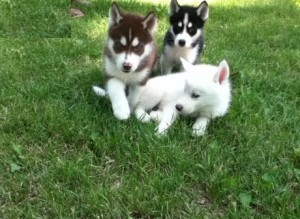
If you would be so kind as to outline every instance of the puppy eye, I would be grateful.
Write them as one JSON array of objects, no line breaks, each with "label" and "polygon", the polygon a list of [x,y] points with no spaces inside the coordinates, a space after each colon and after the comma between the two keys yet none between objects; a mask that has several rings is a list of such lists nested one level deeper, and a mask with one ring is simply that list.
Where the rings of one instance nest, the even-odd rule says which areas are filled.
[{"label": "puppy eye", "polygon": [[196,93],[192,93],[191,96],[191,98],[196,99],[200,97],[200,94]]},{"label": "puppy eye", "polygon": [[138,52],[136,53],[143,52],[144,44],[143,43],[139,43],[139,44],[134,47],[133,46],[133,51]]},{"label": "puppy eye", "polygon": [[192,27],[189,29],[189,33],[193,35],[194,34],[196,33],[196,28]]},{"label": "puppy eye", "polygon": [[140,49],[141,49],[145,46],[141,43],[140,43],[136,46],[135,47],[135,48]]},{"label": "puppy eye", "polygon": [[173,31],[176,33],[179,33],[181,31],[182,27],[177,24],[178,25],[174,25],[173,27]]},{"label": "puppy eye", "polygon": [[115,49],[117,49],[118,50],[123,48],[123,46],[120,41],[115,41],[114,45]]}]

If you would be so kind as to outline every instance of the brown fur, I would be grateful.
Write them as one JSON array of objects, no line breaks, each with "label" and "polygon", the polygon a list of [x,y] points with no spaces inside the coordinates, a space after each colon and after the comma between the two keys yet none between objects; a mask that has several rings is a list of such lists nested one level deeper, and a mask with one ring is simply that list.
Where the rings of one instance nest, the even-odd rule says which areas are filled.
[{"label": "brown fur", "polygon": [[[149,30],[145,29],[143,22],[154,12],[150,12],[147,16],[143,16],[138,14],[121,11],[120,10],[117,5],[116,5],[122,18],[120,22],[110,27],[108,33],[109,37],[114,41],[114,45],[113,49],[116,54],[121,53],[125,51],[129,53],[134,53],[138,55],[142,55],[144,51],[144,47],[146,44],[153,43],[153,48],[154,52],[144,58],[136,70],[137,73],[147,67],[151,70],[154,68],[156,63],[158,59],[158,53],[154,38],[153,37]],[[112,52],[106,45],[104,48],[104,55],[112,60],[113,58]],[[124,46],[119,43],[121,36],[126,37],[127,46]],[[133,48],[132,43],[135,36],[138,36],[139,44]],[[146,26],[152,28],[154,24],[148,22]],[[129,41],[129,35],[130,35],[129,31],[131,31],[131,38]]]},{"label": "brown fur", "polygon": [[[134,36],[139,36],[139,39],[140,43],[144,44],[144,45],[152,41],[153,41],[153,39],[150,33],[144,29],[143,24],[142,26],[143,17],[139,16],[139,15],[127,13],[123,15],[123,20],[117,25],[110,28],[109,32],[109,36],[114,40],[119,40],[120,38],[120,33],[126,37],[127,42],[130,42],[126,47],[122,49],[122,51],[126,50],[127,51],[131,51],[139,55],[143,54],[143,50],[136,51],[131,45],[133,38],[129,41],[129,32],[131,29],[131,35]],[[115,48],[114,49],[116,53],[121,52]]]}]

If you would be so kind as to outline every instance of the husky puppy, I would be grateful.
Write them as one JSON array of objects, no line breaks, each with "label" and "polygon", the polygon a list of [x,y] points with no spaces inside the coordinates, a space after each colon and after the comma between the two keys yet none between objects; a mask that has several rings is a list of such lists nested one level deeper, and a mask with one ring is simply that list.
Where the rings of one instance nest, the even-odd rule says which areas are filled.
[{"label": "husky puppy", "polygon": [[172,69],[176,64],[180,64],[180,57],[184,58],[184,59],[190,63],[195,64],[199,62],[199,58],[202,52],[204,43],[203,30],[204,25],[209,15],[209,10],[207,2],[203,1],[198,7],[184,6],[180,6],[176,0],[171,0],[170,7],[170,14],[169,21],[171,26],[165,35],[163,49],[163,53],[161,59],[161,73],[170,73]]},{"label": "husky puppy", "polygon": [[[221,61],[218,66],[203,64],[193,65],[182,59],[181,60],[185,72],[177,73],[155,77],[148,80],[145,86],[139,86],[133,93],[135,94],[131,101],[131,105],[136,117],[143,122],[147,122],[152,119],[158,121],[157,134],[165,134],[169,128],[179,115],[194,117],[196,120],[193,126],[193,135],[200,136],[205,134],[209,121],[214,118],[223,116],[227,113],[231,100],[231,87],[229,79],[229,66],[225,60]],[[105,90],[99,87],[93,86],[94,92],[99,96],[107,96]],[[155,111],[150,111],[155,107],[159,109]]]},{"label": "husky puppy", "polygon": [[[217,66],[203,64],[193,65],[182,59],[183,68],[185,69],[185,72],[177,73],[155,77],[148,80],[145,86],[141,87],[137,90],[137,94],[133,100],[134,111],[137,118],[145,122],[149,121],[151,118],[160,121],[157,130],[157,134],[164,134],[176,119],[178,115],[188,116],[196,118],[196,120],[193,126],[193,134],[199,136],[205,134],[207,126],[210,120],[225,115],[230,105],[231,97],[231,88],[229,78],[229,68],[227,62],[224,60]],[[152,111],[149,116],[148,112],[152,110],[156,106],[158,107],[158,111]]]},{"label": "husky puppy", "polygon": [[132,88],[141,85],[146,81],[154,66],[157,58],[157,50],[154,38],[157,20],[156,16],[153,11],[149,13],[145,17],[137,14],[123,11],[119,9],[118,5],[114,2],[111,6],[109,14],[109,27],[107,39],[104,48],[104,59],[106,83],[106,90],[112,105],[113,112],[116,118],[123,120],[127,119],[130,115],[130,109],[125,90],[128,88],[129,96]]}]

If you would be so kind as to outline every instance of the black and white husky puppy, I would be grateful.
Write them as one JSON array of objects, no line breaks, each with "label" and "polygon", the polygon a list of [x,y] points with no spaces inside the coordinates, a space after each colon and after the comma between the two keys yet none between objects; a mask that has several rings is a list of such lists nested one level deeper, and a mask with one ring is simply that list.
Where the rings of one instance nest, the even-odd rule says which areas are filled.
[{"label": "black and white husky puppy", "polygon": [[195,64],[199,62],[199,58],[203,49],[204,41],[203,33],[203,29],[205,22],[208,18],[209,14],[209,10],[207,2],[203,1],[198,7],[186,6],[180,6],[176,0],[171,0],[170,7],[170,16],[169,21],[171,26],[167,32],[164,39],[163,52],[161,59],[161,73],[163,74],[172,72],[172,68],[177,64],[180,64],[180,57],[185,59],[188,63]]}]

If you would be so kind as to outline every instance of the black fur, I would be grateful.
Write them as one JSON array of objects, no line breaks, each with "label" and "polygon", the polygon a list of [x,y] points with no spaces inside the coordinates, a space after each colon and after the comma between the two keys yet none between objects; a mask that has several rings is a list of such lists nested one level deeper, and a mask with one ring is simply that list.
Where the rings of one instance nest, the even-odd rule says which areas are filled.
[{"label": "black fur", "polygon": [[[170,27],[166,33],[164,38],[163,53],[163,58],[161,61],[169,63],[168,64],[160,63],[168,69],[170,68],[166,66],[174,65],[179,62],[180,58],[179,55],[173,55],[165,51],[167,47],[175,48],[179,49],[176,51],[186,51],[185,54],[195,54],[195,56],[191,56],[187,61],[193,64],[199,63],[201,54],[202,54],[204,46],[204,34],[203,28],[208,16],[208,5],[204,0],[198,7],[186,6],[180,6],[176,0],[172,0],[170,6],[170,15],[169,19]],[[185,41],[185,37],[181,38],[176,38],[183,32],[186,27],[186,31],[190,38],[188,45],[184,42],[182,46],[180,40]],[[185,14],[189,15],[187,24],[184,24]],[[199,29],[201,34],[195,37]],[[192,22],[192,26],[186,25]],[[162,68],[162,72],[167,69]],[[179,23],[183,24],[180,27]],[[195,49],[198,51],[195,53]]]}]

